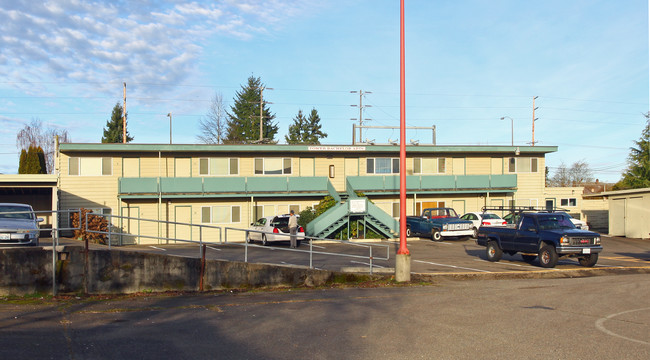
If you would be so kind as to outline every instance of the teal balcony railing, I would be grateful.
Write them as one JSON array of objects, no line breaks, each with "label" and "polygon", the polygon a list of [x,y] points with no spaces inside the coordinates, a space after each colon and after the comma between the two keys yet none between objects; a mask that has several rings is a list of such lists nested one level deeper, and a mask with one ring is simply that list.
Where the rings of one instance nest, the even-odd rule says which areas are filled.
[{"label": "teal balcony railing", "polygon": [[230,194],[283,193],[328,193],[328,177],[190,177],[178,178],[164,177],[154,178],[119,178],[119,192],[123,195],[148,195],[161,193],[166,194]]},{"label": "teal balcony railing", "polygon": [[[469,190],[494,190],[517,189],[517,174],[506,174],[504,175],[442,175],[436,176],[432,175],[410,176],[406,178],[407,191],[436,191]],[[364,192],[395,192],[399,191],[399,176],[391,175],[383,176],[359,176],[347,177],[348,185],[357,190]]]}]

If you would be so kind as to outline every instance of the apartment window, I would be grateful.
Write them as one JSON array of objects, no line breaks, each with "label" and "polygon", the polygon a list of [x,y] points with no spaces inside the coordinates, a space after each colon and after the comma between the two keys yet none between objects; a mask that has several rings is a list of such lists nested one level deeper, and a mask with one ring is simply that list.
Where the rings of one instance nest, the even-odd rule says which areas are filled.
[{"label": "apartment window", "polygon": [[366,172],[369,174],[392,174],[390,173],[399,174],[399,158],[367,158],[367,168]]},{"label": "apartment window", "polygon": [[255,158],[255,174],[272,175],[286,175],[292,173],[292,163],[291,158]]},{"label": "apartment window", "polygon": [[560,201],[560,206],[563,207],[576,207],[577,205],[577,199],[575,198],[562,198]]},{"label": "apartment window", "polygon": [[240,206],[218,205],[220,206],[205,206],[201,208],[202,219],[202,223],[211,223],[220,224],[233,223],[237,223],[241,222],[240,214],[241,210]]},{"label": "apartment window", "polygon": [[434,174],[445,173],[446,169],[445,158],[414,158],[414,174]]},{"label": "apartment window", "polygon": [[277,214],[289,214],[292,209],[296,215],[300,213],[300,205],[296,204],[292,204],[288,205],[278,205],[277,208]]},{"label": "apartment window", "polygon": [[508,171],[511,173],[534,173],[538,172],[538,158],[533,158],[521,157],[519,158],[509,158],[509,162]]},{"label": "apartment window", "polygon": [[199,174],[207,176],[216,176],[239,175],[239,158],[199,158]]},{"label": "apartment window", "polygon": [[108,176],[112,175],[112,158],[108,157],[86,157],[82,158],[78,157],[71,157],[69,160],[68,175],[85,176]]}]

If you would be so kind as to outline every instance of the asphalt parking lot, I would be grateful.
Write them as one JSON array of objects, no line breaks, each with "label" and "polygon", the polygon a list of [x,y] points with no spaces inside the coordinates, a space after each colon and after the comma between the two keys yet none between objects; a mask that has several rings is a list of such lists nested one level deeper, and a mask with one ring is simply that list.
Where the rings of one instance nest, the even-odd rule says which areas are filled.
[{"label": "asphalt parking lot", "polygon": [[[371,264],[368,258],[372,247],[372,263],[373,272],[392,272],[395,265],[395,256],[398,246],[398,241],[384,241],[367,242],[367,246],[357,242],[349,243],[335,243],[324,241],[315,241],[311,249],[308,243],[303,242],[297,251],[289,248],[286,243],[277,243],[267,246],[256,244],[246,247],[244,243],[224,244],[206,243],[206,259],[233,261],[244,261],[292,266],[312,266],[317,269],[341,271],[368,272]],[[409,238],[407,244],[411,257],[411,273],[423,274],[486,273],[541,271],[559,271],[583,268],[576,259],[569,258],[561,259],[554,269],[545,269],[540,267],[537,260],[530,264],[524,262],[520,255],[512,256],[505,254],[500,262],[490,262],[486,260],[484,247],[476,245],[474,239],[447,240],[436,242],[427,239]],[[595,268],[625,268],[650,267],[650,240],[602,236],[603,249]],[[187,257],[200,257],[200,249],[199,244],[161,244],[112,247],[114,249]],[[68,244],[83,245],[77,240],[63,239],[60,244]],[[48,239],[42,239],[41,245],[47,245]],[[96,250],[107,246],[92,245]]]}]

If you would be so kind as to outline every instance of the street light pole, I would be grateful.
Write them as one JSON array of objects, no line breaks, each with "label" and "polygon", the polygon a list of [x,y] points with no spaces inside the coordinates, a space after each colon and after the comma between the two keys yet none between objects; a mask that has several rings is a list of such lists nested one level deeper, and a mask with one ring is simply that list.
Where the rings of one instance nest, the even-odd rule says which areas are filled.
[{"label": "street light pole", "polygon": [[169,117],[169,126],[170,132],[169,139],[171,145],[172,143],[172,114],[171,112],[166,115]]},{"label": "street light pole", "polygon": [[508,116],[503,116],[505,117],[501,117],[500,120],[505,120],[503,119],[507,118],[511,120],[511,146],[514,146],[514,124],[513,126],[514,121],[513,118],[512,118]]}]

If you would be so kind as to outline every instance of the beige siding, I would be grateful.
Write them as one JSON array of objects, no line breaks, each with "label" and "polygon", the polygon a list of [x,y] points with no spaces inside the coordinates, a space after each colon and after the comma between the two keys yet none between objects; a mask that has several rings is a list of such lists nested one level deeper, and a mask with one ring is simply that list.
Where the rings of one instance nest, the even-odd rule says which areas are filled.
[{"label": "beige siding", "polygon": [[[175,163],[175,168],[174,177],[192,177],[192,158],[175,158],[174,165]],[[195,165],[194,168],[198,168]],[[198,159],[195,160],[198,161]]]},{"label": "beige siding", "polygon": [[474,157],[466,158],[466,163],[467,175],[484,175],[491,174],[491,159],[483,157],[478,158]]},{"label": "beige siding", "polygon": [[162,158],[160,159],[156,157],[144,157],[140,159],[140,164],[142,177],[166,177],[166,172],[164,168],[166,163]]},{"label": "beige siding", "polygon": [[314,172],[315,160],[314,158],[300,158],[299,163],[299,173],[298,171],[299,176],[303,176],[308,177],[314,176]]},{"label": "beige siding", "polygon": [[121,169],[121,158],[112,158],[113,171],[113,175],[99,176],[72,176],[68,175],[68,156],[64,154],[61,155],[60,200],[60,208],[64,210],[68,209],[83,208],[111,208],[114,212],[118,207],[117,195],[118,181],[118,172],[121,176],[121,171],[116,171],[116,169]]},{"label": "beige siding", "polygon": [[[136,157],[134,158],[122,158],[122,163],[121,172],[123,177],[140,177],[141,175],[140,162],[140,158]],[[118,168],[114,170],[119,170]]]},{"label": "beige siding", "polygon": [[494,158],[494,157],[490,159],[491,166],[490,173],[491,174],[504,174],[504,159],[502,158]]},{"label": "beige siding", "polygon": [[345,158],[344,163],[345,170],[344,173],[345,176],[358,176],[359,174],[360,160],[359,158]]},{"label": "beige siding", "polygon": [[465,163],[466,159],[465,158],[453,157],[451,163],[452,167],[451,172],[454,175],[465,175]]}]

